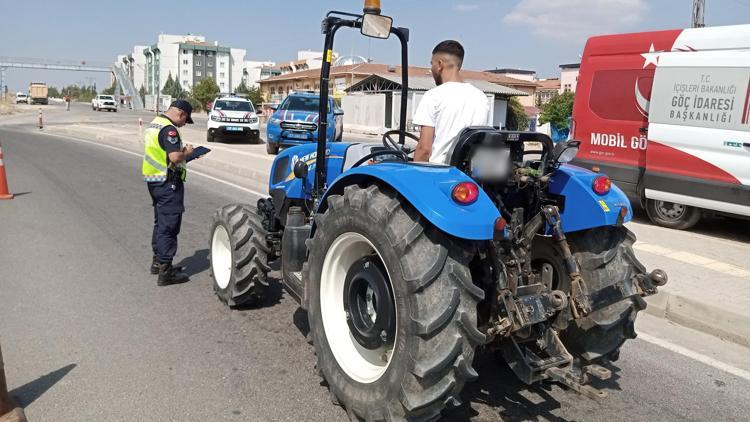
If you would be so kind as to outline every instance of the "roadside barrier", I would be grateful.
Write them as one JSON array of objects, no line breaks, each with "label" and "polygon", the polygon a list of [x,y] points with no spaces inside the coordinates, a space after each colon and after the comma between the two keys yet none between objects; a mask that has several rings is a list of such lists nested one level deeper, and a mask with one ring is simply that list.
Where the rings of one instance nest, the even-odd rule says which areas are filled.
[{"label": "roadside barrier", "polygon": [[14,195],[9,192],[6,175],[3,157],[2,147],[0,143],[0,200],[7,199],[12,199]]},{"label": "roadside barrier", "polygon": [[2,349],[0,345],[0,422],[27,422],[23,410],[10,400],[7,389],[7,385],[4,371],[4,367],[2,355]]}]

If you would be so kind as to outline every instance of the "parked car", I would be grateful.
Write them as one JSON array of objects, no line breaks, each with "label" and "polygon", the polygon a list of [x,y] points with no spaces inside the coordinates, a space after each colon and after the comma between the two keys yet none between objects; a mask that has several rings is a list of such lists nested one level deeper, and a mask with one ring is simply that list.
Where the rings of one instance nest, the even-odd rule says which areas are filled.
[{"label": "parked car", "polygon": [[575,164],[605,172],[627,193],[631,200],[644,206],[650,219],[656,224],[677,229],[686,229],[696,224],[705,212],[750,217],[750,89],[748,78],[750,71],[750,25],[740,25],[601,36],[589,39],[583,53],[573,112],[573,138],[582,141]]},{"label": "parked car", "polygon": [[207,141],[212,142],[217,138],[229,139],[236,138],[242,138],[257,142],[259,139],[259,119],[254,106],[250,100],[238,96],[231,95],[216,98],[213,102],[209,113],[209,117],[207,123]]},{"label": "parked car", "polygon": [[26,93],[18,92],[16,93],[15,102],[17,104],[24,103],[28,103],[27,102],[28,97]]},{"label": "parked car", "polygon": [[98,111],[105,110],[117,112],[117,105],[114,96],[110,95],[97,95],[92,101],[92,110]]},{"label": "parked car", "polygon": [[[286,97],[274,112],[267,124],[267,153],[272,154],[277,154],[280,147],[298,145],[317,141],[318,137],[319,109],[320,104],[318,94],[303,92],[295,92]],[[341,141],[343,133],[343,111],[331,97],[328,104],[328,126],[327,139],[331,141]]]}]

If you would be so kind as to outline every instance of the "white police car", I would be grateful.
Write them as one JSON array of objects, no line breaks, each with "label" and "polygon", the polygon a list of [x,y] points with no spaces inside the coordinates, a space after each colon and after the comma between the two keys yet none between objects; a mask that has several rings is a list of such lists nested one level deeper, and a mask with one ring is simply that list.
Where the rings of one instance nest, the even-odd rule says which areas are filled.
[{"label": "white police car", "polygon": [[217,138],[229,139],[234,138],[248,139],[256,142],[259,141],[259,118],[251,101],[245,98],[234,95],[219,96],[214,100],[207,123],[207,141],[212,142]]}]

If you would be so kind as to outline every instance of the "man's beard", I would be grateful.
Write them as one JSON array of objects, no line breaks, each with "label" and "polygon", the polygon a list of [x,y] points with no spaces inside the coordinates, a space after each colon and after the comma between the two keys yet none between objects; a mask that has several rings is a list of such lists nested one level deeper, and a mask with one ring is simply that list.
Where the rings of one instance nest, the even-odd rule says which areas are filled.
[{"label": "man's beard", "polygon": [[442,84],[442,76],[439,74],[437,74],[433,73],[433,78],[437,86],[443,85]]}]

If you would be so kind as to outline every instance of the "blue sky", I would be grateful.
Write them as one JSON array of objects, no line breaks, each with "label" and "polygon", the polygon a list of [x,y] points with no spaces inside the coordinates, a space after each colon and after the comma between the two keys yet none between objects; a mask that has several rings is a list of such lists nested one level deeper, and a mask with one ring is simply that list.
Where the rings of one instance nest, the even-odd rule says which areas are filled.
[{"label": "blue sky", "polygon": [[[215,1],[174,0],[167,2],[134,0],[128,1],[34,1],[0,0],[4,12],[0,32],[0,56],[82,60],[93,62],[111,62],[119,54],[130,52],[134,44],[153,44],[159,33],[187,33],[200,34],[223,45],[247,49],[247,60],[270,60],[280,62],[294,59],[299,49],[321,50],[320,20],[329,9],[359,11],[363,3],[359,0]],[[400,0],[383,0],[383,13],[393,16],[395,23],[411,29],[410,60],[413,65],[428,65],[431,48],[442,39],[456,39],[464,43],[467,53],[464,67],[479,70],[501,67],[517,67],[537,70],[540,77],[555,76],[561,63],[576,62],[587,37],[599,34],[689,27],[690,23],[692,0]],[[24,89],[31,80],[45,81],[56,86],[95,81],[100,88],[110,83],[106,74],[8,69],[8,87],[12,91]],[[370,40],[350,32],[338,37],[335,50],[345,55],[352,53],[371,57],[377,62],[395,64],[399,61],[398,41]],[[706,0],[706,24],[710,26],[750,23],[750,0]]]}]

